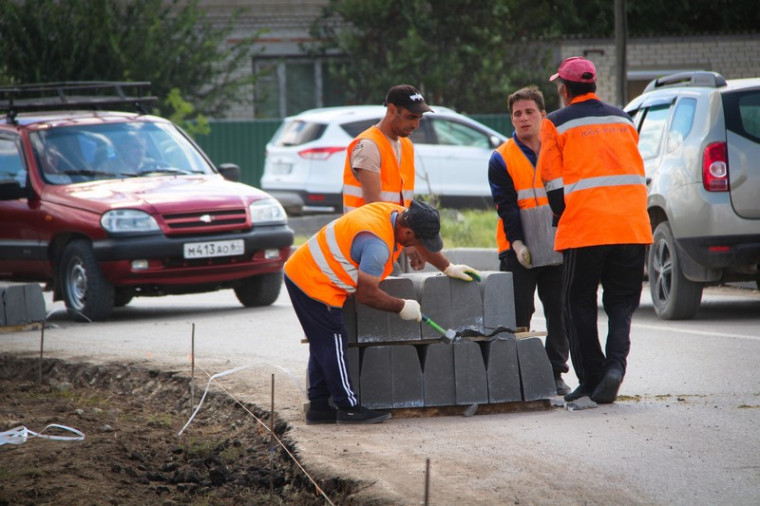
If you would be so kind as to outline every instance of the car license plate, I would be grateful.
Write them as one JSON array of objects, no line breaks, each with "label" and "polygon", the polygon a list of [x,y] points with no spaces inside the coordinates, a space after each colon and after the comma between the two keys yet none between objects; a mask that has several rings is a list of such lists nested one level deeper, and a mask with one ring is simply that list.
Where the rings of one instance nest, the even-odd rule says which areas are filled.
[{"label": "car license plate", "polygon": [[275,162],[271,164],[270,168],[272,174],[280,175],[289,174],[292,169],[292,164],[288,163]]},{"label": "car license plate", "polygon": [[228,256],[235,256],[245,254],[244,240],[239,239],[238,240],[216,241],[189,243],[184,244],[184,259],[206,258]]}]

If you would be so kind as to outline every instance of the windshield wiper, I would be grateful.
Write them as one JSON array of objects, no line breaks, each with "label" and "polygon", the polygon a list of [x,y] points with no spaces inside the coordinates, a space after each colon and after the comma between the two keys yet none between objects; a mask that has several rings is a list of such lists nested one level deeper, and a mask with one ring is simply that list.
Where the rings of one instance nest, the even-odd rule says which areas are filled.
[{"label": "windshield wiper", "polygon": [[112,177],[116,175],[110,172],[88,169],[69,169],[58,172],[70,176],[107,176]]},{"label": "windshield wiper", "polygon": [[183,174],[189,174],[192,172],[174,167],[154,167],[152,168],[146,169],[138,171],[137,175],[143,175],[155,173]]}]

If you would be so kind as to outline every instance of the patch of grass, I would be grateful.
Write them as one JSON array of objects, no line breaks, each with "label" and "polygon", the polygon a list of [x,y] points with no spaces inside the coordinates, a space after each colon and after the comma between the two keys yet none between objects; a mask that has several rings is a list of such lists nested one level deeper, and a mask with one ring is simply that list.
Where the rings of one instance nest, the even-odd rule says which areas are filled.
[{"label": "patch of grass", "polygon": [[753,405],[741,404],[737,407],[740,409],[756,409],[760,408],[760,406],[757,405]]},{"label": "patch of grass", "polygon": [[453,209],[441,209],[441,232],[445,248],[496,248],[496,227],[498,216],[495,210]]},{"label": "patch of grass", "polygon": [[221,442],[218,440],[203,440],[196,438],[191,438],[189,442],[186,446],[186,452],[189,456],[197,458],[205,458],[211,455]]},{"label": "patch of grass", "polygon": [[170,429],[174,426],[172,415],[165,413],[163,414],[153,414],[149,416],[147,421],[147,425],[156,428],[163,428]]}]

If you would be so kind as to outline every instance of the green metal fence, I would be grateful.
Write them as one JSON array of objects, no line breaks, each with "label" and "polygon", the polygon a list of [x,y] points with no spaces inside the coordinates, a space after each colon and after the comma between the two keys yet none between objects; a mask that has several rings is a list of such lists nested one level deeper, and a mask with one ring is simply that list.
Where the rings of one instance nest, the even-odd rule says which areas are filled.
[{"label": "green metal fence", "polygon": [[[211,132],[207,135],[198,135],[195,140],[208,155],[215,164],[234,163],[241,167],[241,181],[252,186],[259,187],[264,165],[265,149],[266,145],[282,122],[279,118],[271,120],[227,121],[210,121]],[[507,114],[490,114],[488,115],[471,115],[470,117],[505,135],[512,135],[512,124]]]},{"label": "green metal fence", "polygon": [[199,135],[194,139],[208,155],[215,164],[234,163],[241,167],[241,181],[247,184],[258,187],[263,173],[265,150],[266,145],[282,122],[282,120],[275,120],[227,121],[214,121],[210,122],[211,133],[207,135]]}]

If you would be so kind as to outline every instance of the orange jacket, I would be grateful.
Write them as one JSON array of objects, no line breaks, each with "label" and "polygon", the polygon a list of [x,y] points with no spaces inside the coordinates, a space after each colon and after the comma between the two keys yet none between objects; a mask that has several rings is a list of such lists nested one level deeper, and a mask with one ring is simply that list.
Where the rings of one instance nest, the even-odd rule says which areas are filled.
[{"label": "orange jacket", "polygon": [[361,185],[354,175],[351,165],[351,154],[356,144],[362,139],[370,139],[378,146],[381,157],[380,175],[381,179],[381,197],[382,201],[408,206],[413,198],[415,177],[414,166],[414,155],[413,146],[410,140],[406,138],[400,138],[401,148],[401,163],[399,164],[390,142],[378,127],[373,126],[360,134],[349,144],[344,168],[343,185],[343,212],[346,213],[365,204]]},{"label": "orange jacket", "polygon": [[609,244],[648,244],[653,241],[648,213],[644,166],[637,147],[638,135],[629,116],[623,111],[600,101],[594,93],[575,97],[569,106],[549,114],[542,125],[542,147],[539,157],[538,168],[551,201],[557,193],[564,193],[564,209],[559,220],[555,241],[555,250]]},{"label": "orange jacket", "polygon": [[[538,171],[528,159],[514,140],[510,139],[496,149],[503,159],[508,173],[513,182],[517,195],[517,204],[520,209],[527,209],[540,206],[549,206],[548,201],[541,177]],[[499,218],[496,233],[497,246],[500,254],[510,248],[510,242],[507,237],[504,228],[503,218]]]},{"label": "orange jacket", "polygon": [[333,221],[324,227],[294,252],[284,266],[285,273],[294,284],[310,297],[334,307],[342,307],[347,296],[356,291],[358,275],[358,263],[351,258],[350,250],[354,239],[359,232],[371,232],[386,243],[391,254],[385,266],[382,278],[387,277],[392,271],[393,263],[401,252],[401,248],[396,248],[393,224],[391,220],[392,213],[405,211],[403,207],[392,203],[377,202],[366,205]]}]

